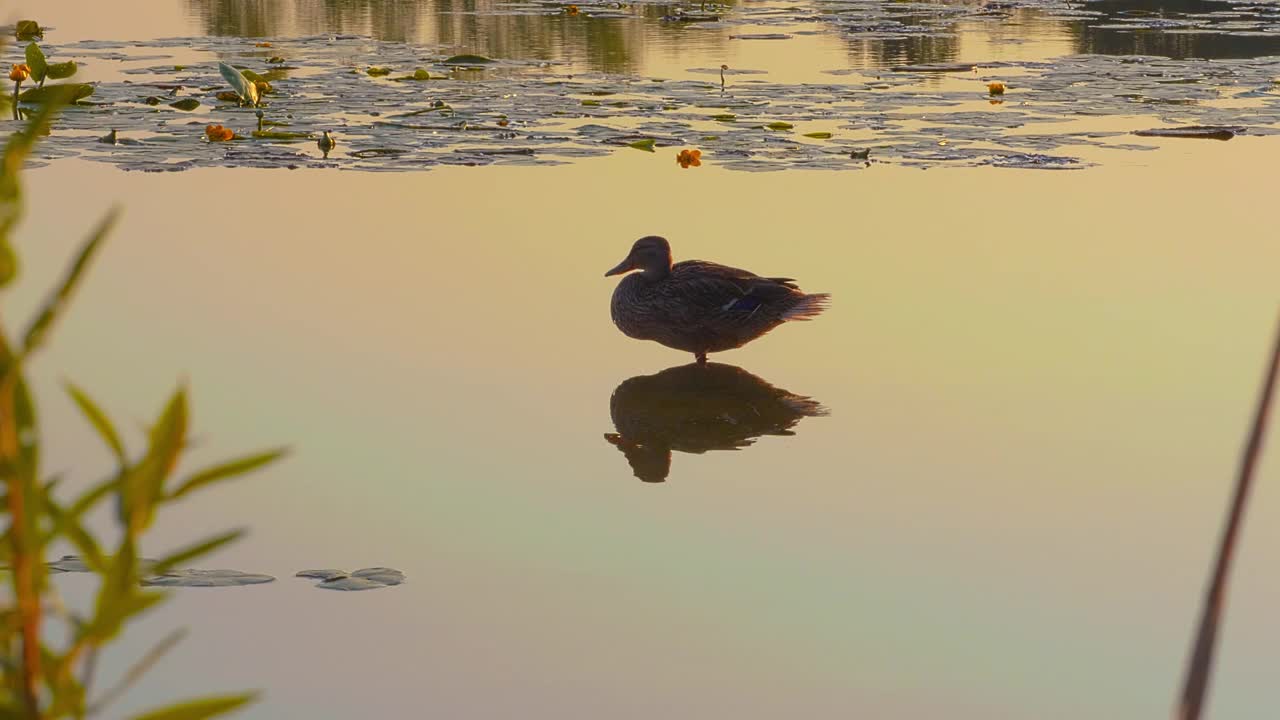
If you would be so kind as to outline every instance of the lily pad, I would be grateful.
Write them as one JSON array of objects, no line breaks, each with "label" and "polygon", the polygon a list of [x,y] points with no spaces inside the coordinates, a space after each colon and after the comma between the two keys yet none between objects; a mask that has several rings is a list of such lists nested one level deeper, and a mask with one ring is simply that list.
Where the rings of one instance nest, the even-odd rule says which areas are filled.
[{"label": "lily pad", "polygon": [[793,129],[795,125],[781,121],[776,121],[767,124],[765,127],[770,130],[779,131],[785,131]]},{"label": "lily pad", "polygon": [[369,76],[374,77],[381,77],[389,75],[392,72],[390,68],[382,67],[369,67],[366,71]]},{"label": "lily pad", "polygon": [[317,588],[324,589],[346,591],[355,591],[379,589],[387,586],[374,580],[363,578],[343,575],[339,577],[328,579],[316,585]]},{"label": "lily pad", "polygon": [[162,575],[142,578],[142,585],[147,586],[174,587],[223,587],[252,585],[272,582],[276,579],[269,575],[243,572],[234,570],[208,570],[189,569],[171,571]]},{"label": "lily pad", "polygon": [[348,575],[345,571],[334,569],[315,569],[313,570],[303,570],[296,573],[295,577],[324,580],[329,580],[334,578],[343,577]]},{"label": "lily pad", "polygon": [[25,49],[24,53],[26,62],[31,72],[31,80],[38,83],[46,78],[48,70],[48,65],[44,54],[38,44],[31,42]]},{"label": "lily pad", "polygon": [[628,143],[628,147],[649,152],[655,152],[655,140],[651,138],[647,139],[643,139]]},{"label": "lily pad", "polygon": [[200,106],[200,102],[194,98],[183,98],[183,99],[170,103],[169,106],[179,110],[188,111],[194,110]]},{"label": "lily pad", "polygon": [[27,89],[19,95],[19,101],[24,103],[41,104],[53,97],[61,97],[58,93],[69,92],[70,102],[75,103],[93,94],[95,90],[94,85],[85,83],[68,83],[70,84],[49,85]]},{"label": "lily pad", "polygon": [[356,570],[350,573],[333,569],[311,570],[299,571],[295,576],[322,580],[315,587],[322,589],[349,591],[371,590],[401,584],[405,581],[404,573],[396,569],[384,567],[373,567]]},{"label": "lily pad", "polygon": [[263,130],[252,132],[252,136],[259,139],[280,140],[292,140],[309,139],[312,135],[306,132],[288,131],[274,131]]},{"label": "lily pad", "polygon": [[472,54],[462,54],[449,57],[442,62],[446,65],[471,65],[486,64],[494,62],[493,60],[484,56]]},{"label": "lily pad", "polygon": [[64,61],[66,62],[52,63],[47,65],[47,75],[48,79],[57,80],[65,79],[73,76],[77,71],[78,67],[75,61]]},{"label": "lily pad", "polygon": [[33,20],[19,20],[15,26],[15,37],[21,41],[27,41],[43,37],[43,30],[39,24]]},{"label": "lily pad", "polygon": [[804,136],[805,137],[816,139],[829,139],[833,137],[833,134],[829,132],[813,132],[811,133],[805,133]]},{"label": "lily pad", "polygon": [[1229,140],[1245,130],[1241,127],[1213,126],[1183,126],[1185,127],[1155,128],[1147,130],[1134,131],[1134,135],[1146,137],[1160,137]]}]

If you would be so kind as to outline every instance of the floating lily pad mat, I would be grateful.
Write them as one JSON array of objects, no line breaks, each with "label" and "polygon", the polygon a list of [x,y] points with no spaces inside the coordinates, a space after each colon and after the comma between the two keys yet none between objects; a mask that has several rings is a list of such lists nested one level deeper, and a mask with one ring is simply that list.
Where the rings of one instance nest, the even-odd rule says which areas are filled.
[{"label": "floating lily pad mat", "polygon": [[[831,70],[829,84],[771,83],[768,74],[729,77],[725,87],[699,67],[697,80],[570,72],[550,63],[491,58],[462,67],[439,48],[346,36],[276,39],[268,51],[236,38],[184,38],[125,44],[89,41],[55,47],[57,55],[86,64],[120,63],[123,80],[99,83],[86,102],[65,111],[50,139],[37,147],[41,161],[76,156],[137,171],[179,171],[199,167],[327,168],[375,171],[415,171],[442,165],[549,165],[638,148],[669,154],[673,171],[678,150],[699,148],[702,164],[752,172],[793,168],[862,169],[870,165],[851,151],[871,148],[872,163],[921,167],[990,165],[1015,168],[1056,169],[1086,167],[1081,148],[1153,149],[1161,140],[1136,141],[1130,132],[1163,125],[1232,127],[1244,134],[1274,134],[1280,126],[1280,57],[1232,60],[1174,60],[1163,57],[1075,55],[1048,62],[963,62],[870,71]],[[259,119],[253,109],[225,99],[229,87],[218,71],[217,58],[254,73],[270,84]],[[207,61],[177,66],[160,58],[177,49],[207,52]],[[212,123],[234,130],[235,140],[213,143],[204,131]],[[311,140],[330,130],[339,144],[326,157]],[[1008,88],[999,98],[988,95],[987,83],[1000,81]],[[158,54],[154,67],[128,58],[151,53]],[[266,51],[289,59],[286,68],[270,63]],[[100,142],[114,129],[118,144]]]},{"label": "floating lily pad mat", "polygon": [[353,591],[376,589],[400,584],[405,581],[404,573],[395,569],[383,567],[363,568],[349,573],[341,570],[332,569],[304,570],[296,573],[296,577],[321,580],[315,587],[322,589]]},{"label": "floating lily pad mat", "polygon": [[[269,575],[222,569],[209,570],[193,569],[172,570],[159,575],[151,575],[149,568],[153,568],[157,561],[151,559],[141,558],[138,563],[143,576],[140,582],[145,586],[182,587],[221,587],[251,585],[272,582],[275,578]],[[47,564],[49,571],[55,573],[88,573],[92,571],[80,556],[68,555]]]},{"label": "floating lily pad mat", "polygon": [[141,582],[146,586],[179,587],[222,587],[252,585],[272,582],[276,579],[270,575],[250,573],[233,570],[210,570],[189,569],[171,571],[158,576],[144,577]]}]

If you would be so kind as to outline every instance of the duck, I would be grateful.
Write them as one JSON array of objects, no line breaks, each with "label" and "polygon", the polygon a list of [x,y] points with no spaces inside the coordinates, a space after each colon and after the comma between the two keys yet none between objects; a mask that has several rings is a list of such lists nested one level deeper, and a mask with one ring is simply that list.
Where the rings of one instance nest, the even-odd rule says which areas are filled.
[{"label": "duck", "polygon": [[673,264],[670,242],[661,236],[651,235],[636,240],[626,259],[605,273],[606,277],[627,274],[616,286],[611,299],[611,318],[620,331],[630,338],[655,341],[669,348],[694,353],[697,364],[706,364],[708,354],[738,348],[764,335],[785,322],[811,320],[828,307],[830,293],[809,294],[800,290],[793,278],[763,277],[748,271],[701,260],[688,260]]},{"label": "duck", "polygon": [[322,137],[317,141],[317,146],[324,154],[327,158],[328,153],[334,149],[337,143],[328,130],[324,130],[322,133]]}]

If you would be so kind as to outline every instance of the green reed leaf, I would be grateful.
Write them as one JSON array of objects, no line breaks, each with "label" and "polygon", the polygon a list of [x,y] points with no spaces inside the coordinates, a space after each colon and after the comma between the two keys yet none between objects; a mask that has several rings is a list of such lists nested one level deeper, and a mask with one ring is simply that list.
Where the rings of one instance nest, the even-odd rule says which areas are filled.
[{"label": "green reed leaf", "polygon": [[81,388],[69,382],[65,382],[64,387],[82,413],[98,433],[111,450],[118,462],[122,467],[127,464],[126,453],[122,442],[113,424],[108,417],[95,402]]},{"label": "green reed leaf", "polygon": [[202,470],[194,474],[184,481],[169,495],[169,499],[176,499],[202,487],[223,480],[228,479],[248,473],[274,462],[287,454],[288,450],[284,448],[279,448],[238,459]]},{"label": "green reed leaf", "polygon": [[226,714],[242,707],[257,699],[257,692],[238,695],[206,698],[187,701],[135,716],[132,720],[203,720]]},{"label": "green reed leaf", "polygon": [[239,539],[247,532],[243,529],[237,529],[217,535],[174,552],[158,560],[154,567],[147,572],[152,575],[160,575],[189,561],[208,554],[215,550]]},{"label": "green reed leaf", "polygon": [[112,209],[98,225],[84,244],[67,274],[54,294],[45,304],[25,333],[23,355],[27,356],[39,348],[53,323],[64,309],[78,286],[85,271],[103,241],[110,232],[119,217],[119,209]]}]

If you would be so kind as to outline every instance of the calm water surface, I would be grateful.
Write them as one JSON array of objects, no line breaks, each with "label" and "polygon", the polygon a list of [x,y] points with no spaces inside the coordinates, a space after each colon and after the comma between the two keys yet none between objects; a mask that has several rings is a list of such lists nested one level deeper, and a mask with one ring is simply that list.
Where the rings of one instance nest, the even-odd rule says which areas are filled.
[{"label": "calm water surface", "polygon": [[[25,316],[91,224],[113,202],[125,204],[127,215],[52,348],[34,370],[53,467],[88,482],[110,461],[57,386],[66,377],[86,386],[128,426],[150,418],[179,377],[191,382],[199,446],[192,464],[277,442],[296,448],[287,464],[173,511],[147,542],[155,555],[205,532],[245,524],[252,535],[207,563],[279,576],[268,586],[180,592],[107,657],[111,677],[175,625],[190,626],[192,635],[117,708],[122,712],[198,692],[263,687],[267,698],[244,717],[649,718],[1144,718],[1168,716],[1277,304],[1280,249],[1273,230],[1275,139],[1243,136],[1228,142],[1166,141],[1154,152],[1089,151],[1099,167],[1069,172],[968,169],[753,173],[677,168],[668,154],[623,153],[554,167],[445,168],[417,174],[209,169],[154,176],[71,159],[32,172],[25,281],[4,312]],[[830,411],[737,451],[673,452],[665,483],[645,483],[605,434],[617,431],[609,400],[620,383],[687,363],[685,355],[621,336],[607,317],[612,280],[601,278],[637,236],[666,234],[677,253],[799,278],[807,290],[834,293],[830,313],[719,357],[763,382],[818,401]],[[724,61],[762,67],[798,83],[819,68],[899,61],[909,49],[850,44],[835,35],[798,36],[786,42],[728,41],[734,27],[686,40],[656,20],[620,21],[617,37],[558,35],[532,21],[450,15],[444,3],[158,2],[132,13],[106,3],[47,0],[14,11],[38,16],[66,41],[218,34],[257,37],[339,30],[489,52],[566,59],[593,69],[673,74]],[[1280,451],[1263,465],[1235,579],[1211,710],[1213,718],[1274,718],[1280,705],[1275,673],[1280,585],[1270,551],[1280,545]],[[963,28],[936,61],[1002,52],[1043,59],[1085,50],[1079,24],[1026,17],[1010,24]],[[397,566],[410,576],[402,587],[360,594],[318,592],[291,574],[306,567]],[[74,602],[90,587],[87,577],[59,578]]]}]

